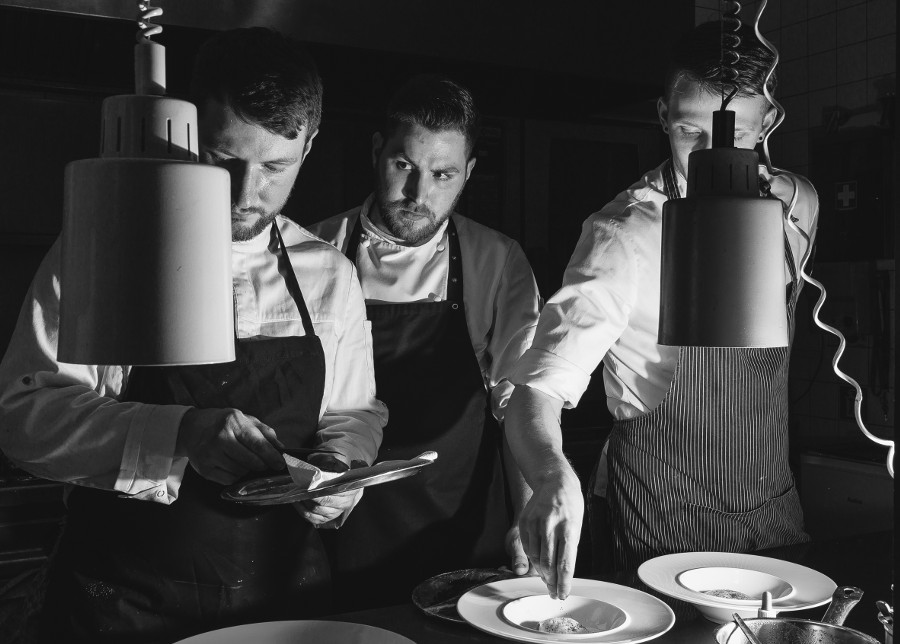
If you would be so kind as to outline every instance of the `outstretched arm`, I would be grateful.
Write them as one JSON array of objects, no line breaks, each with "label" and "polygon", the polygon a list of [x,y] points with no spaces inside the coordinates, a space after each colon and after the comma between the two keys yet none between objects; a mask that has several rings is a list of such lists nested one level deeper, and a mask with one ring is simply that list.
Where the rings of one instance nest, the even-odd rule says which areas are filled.
[{"label": "outstretched arm", "polygon": [[526,386],[517,386],[509,401],[505,417],[506,433],[510,448],[525,480],[533,493],[521,509],[518,525],[524,552],[547,586],[551,597],[565,599],[570,592],[581,529],[584,507],[581,487],[577,476],[563,453],[560,420],[562,401]]}]

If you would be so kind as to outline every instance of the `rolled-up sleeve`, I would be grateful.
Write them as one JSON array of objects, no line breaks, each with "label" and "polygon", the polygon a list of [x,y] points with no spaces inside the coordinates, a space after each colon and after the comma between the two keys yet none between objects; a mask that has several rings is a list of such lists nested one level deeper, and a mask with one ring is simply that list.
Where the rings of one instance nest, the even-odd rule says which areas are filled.
[{"label": "rolled-up sleeve", "polygon": [[636,254],[626,235],[621,230],[615,217],[606,216],[607,208],[613,212],[622,208],[614,202],[598,214],[593,215],[584,223],[579,241],[564,275],[562,287],[543,306],[531,347],[516,364],[509,378],[514,385],[526,385],[562,401],[567,409],[576,406],[587,387],[592,373],[626,328],[636,295],[635,276],[638,272]]},{"label": "rolled-up sleeve", "polygon": [[14,332],[0,367],[0,450],[15,465],[39,477],[116,491],[167,504],[176,498],[185,463],[173,457],[176,437],[186,407],[149,405],[118,401],[130,369],[122,366],[77,365],[58,362],[56,358],[59,323],[59,245],[57,241],[45,258],[29,289]]},{"label": "rolled-up sleeve", "polygon": [[336,320],[335,331],[338,335],[334,361],[330,398],[325,402],[325,410],[320,420],[317,438],[318,444],[338,451],[350,460],[361,460],[371,464],[375,461],[382,437],[382,430],[388,420],[388,411],[385,405],[376,398],[371,326],[366,319],[365,304],[356,271],[350,262],[345,262],[349,268],[349,279],[340,287],[345,294],[343,305],[343,320]]}]

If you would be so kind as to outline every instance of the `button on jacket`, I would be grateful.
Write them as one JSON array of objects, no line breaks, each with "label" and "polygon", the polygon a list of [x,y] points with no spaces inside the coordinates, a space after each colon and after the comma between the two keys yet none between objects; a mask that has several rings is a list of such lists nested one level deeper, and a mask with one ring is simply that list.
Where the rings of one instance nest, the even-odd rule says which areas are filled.
[{"label": "button on jacket", "polygon": [[[71,365],[55,360],[59,317],[59,242],[47,254],[28,292],[16,328],[0,367],[0,449],[12,463],[45,478],[113,490],[166,504],[175,500],[188,459],[173,457],[179,423],[187,407],[118,401],[127,385],[130,366]],[[276,219],[325,354],[326,378],[316,444],[340,451],[349,460],[375,461],[388,409],[376,399],[370,331],[355,269],[343,255],[285,217]],[[235,311],[235,330],[239,341],[251,342],[257,337],[303,336],[301,316],[278,271],[277,250],[272,244],[268,228],[251,241],[232,243]]]}]

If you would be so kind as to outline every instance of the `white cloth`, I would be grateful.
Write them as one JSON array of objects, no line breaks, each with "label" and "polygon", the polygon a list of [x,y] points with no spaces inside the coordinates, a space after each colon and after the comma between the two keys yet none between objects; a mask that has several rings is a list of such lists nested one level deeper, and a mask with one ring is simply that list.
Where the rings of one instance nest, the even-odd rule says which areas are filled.
[{"label": "white cloth", "polygon": [[[662,172],[664,164],[648,173],[584,223],[580,238],[565,273],[562,287],[545,304],[532,345],[515,367],[510,377],[512,383],[527,385],[563,401],[566,408],[575,407],[588,385],[592,371],[603,361],[604,382],[609,410],[617,420],[632,418],[655,409],[670,389],[679,348],[657,345],[659,312],[662,206],[666,200]],[[804,177],[789,175],[797,182],[799,195],[792,216],[798,219],[796,225],[814,240],[819,204],[813,187]],[[794,192],[791,180],[785,175],[772,178],[760,167],[760,173],[771,182],[773,194],[788,204]],[[800,263],[808,243],[785,224],[796,265]],[[686,180],[678,175],[679,190],[685,194]],[[785,263],[785,284],[791,282],[789,266]]]},{"label": "white cloth", "polygon": [[[58,240],[45,258],[30,287],[15,330],[0,367],[0,449],[12,463],[40,477],[118,491],[139,498],[169,503],[175,500],[188,459],[174,457],[176,434],[187,407],[117,401],[127,384],[131,367],[78,365],[57,362],[56,353],[59,317],[59,244]],[[276,219],[325,355],[326,377],[316,444],[341,452],[347,461],[357,459],[371,463],[375,459],[387,418],[387,408],[376,399],[370,330],[354,266],[337,251],[285,217]],[[236,334],[242,340],[256,336],[277,337],[304,335],[302,320],[277,266],[276,247],[270,247],[270,229],[251,240],[232,244]]]},{"label": "white cloth", "polygon": [[[491,393],[492,413],[500,422],[513,387],[507,379],[510,369],[531,343],[539,311],[539,294],[532,270],[519,244],[505,235],[460,215],[453,214],[462,255],[463,295],[468,329],[474,351],[481,369],[486,389]],[[428,301],[439,301],[446,298],[449,266],[449,247],[446,221],[430,240],[417,247],[400,245],[378,230],[367,216],[374,198],[370,195],[362,206],[313,225],[309,229],[345,253],[350,234],[361,217],[363,230],[356,259],[364,296],[369,304]]]}]

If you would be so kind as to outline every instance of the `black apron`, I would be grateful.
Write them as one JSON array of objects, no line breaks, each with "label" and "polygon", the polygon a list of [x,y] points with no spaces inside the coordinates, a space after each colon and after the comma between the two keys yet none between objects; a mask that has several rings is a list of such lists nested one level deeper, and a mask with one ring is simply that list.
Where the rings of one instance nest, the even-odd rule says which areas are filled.
[{"label": "black apron", "polygon": [[[681,347],[670,389],[658,407],[640,417],[614,422],[608,445],[608,499],[612,531],[613,561],[617,569],[630,569],[657,555],[690,551],[746,552],[807,541],[800,503],[788,461],[788,380],[789,348],[727,348]],[[785,234],[785,255],[792,277],[788,293],[788,322],[792,337],[799,284],[792,253]],[[663,171],[668,199],[680,197],[671,160]]]},{"label": "black apron", "polygon": [[[342,610],[408,602],[412,589],[420,582],[436,574],[469,567],[498,566],[506,562],[504,540],[510,521],[501,464],[501,433],[491,413],[483,378],[468,332],[463,301],[462,261],[456,228],[451,218],[448,228],[450,258],[446,301],[367,305],[367,315],[372,324],[375,372],[378,396],[389,407],[390,417],[379,453],[379,460],[409,459],[429,449],[438,452],[438,460],[415,477],[367,488],[361,501],[338,532],[325,536],[334,539],[332,574]],[[347,256],[355,262],[362,229],[359,219],[348,240]]]},{"label": "black apron", "polygon": [[[67,499],[67,520],[58,555],[52,563],[50,585],[42,621],[45,642],[163,642],[234,624],[309,616],[325,611],[330,591],[327,559],[317,531],[291,506],[244,506],[219,499],[222,486],[203,478],[188,464],[177,500],[170,505],[128,499],[106,490],[75,487]],[[325,379],[325,357],[278,229],[273,223],[271,251],[280,251],[279,268],[302,317],[305,336],[236,342],[236,361],[224,364],[133,369],[124,399],[149,403],[189,405],[199,408],[235,408],[254,416],[275,429],[289,448],[309,443],[316,432]]]}]

